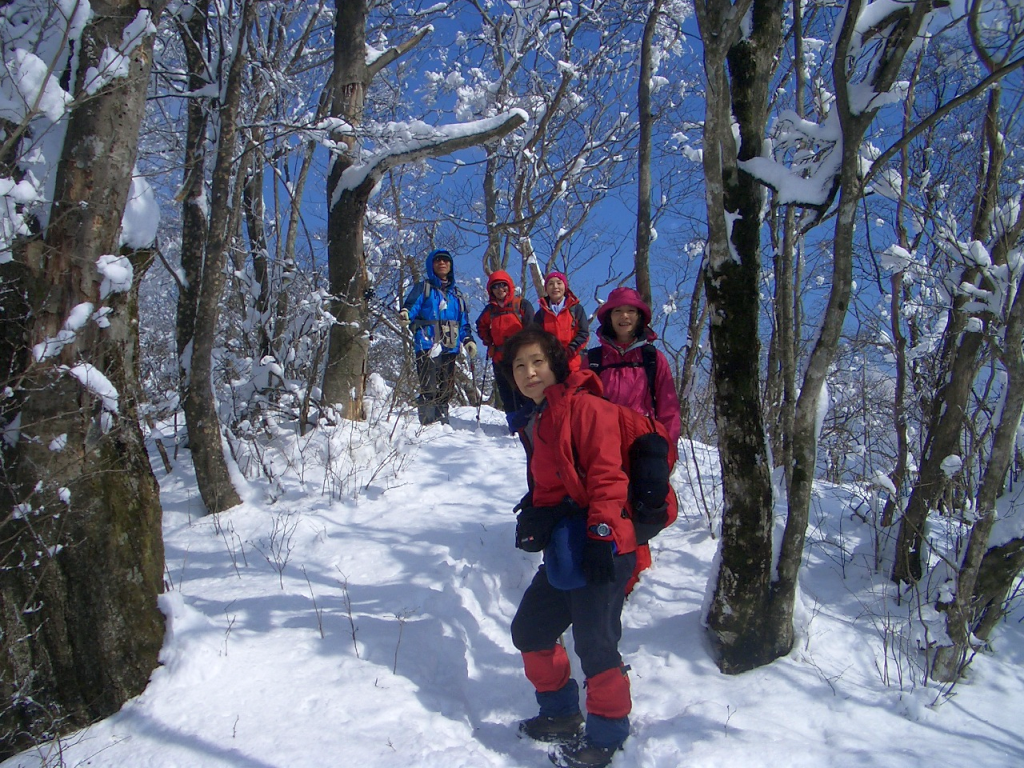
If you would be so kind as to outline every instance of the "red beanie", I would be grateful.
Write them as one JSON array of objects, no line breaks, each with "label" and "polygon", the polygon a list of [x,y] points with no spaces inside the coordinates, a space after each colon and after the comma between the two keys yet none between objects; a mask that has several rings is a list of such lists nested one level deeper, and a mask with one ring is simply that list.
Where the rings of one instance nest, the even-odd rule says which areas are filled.
[{"label": "red beanie", "polygon": [[566,276],[564,273],[556,271],[551,271],[545,276],[544,281],[545,285],[550,279],[555,278],[559,279],[561,281],[568,292],[568,281]]}]

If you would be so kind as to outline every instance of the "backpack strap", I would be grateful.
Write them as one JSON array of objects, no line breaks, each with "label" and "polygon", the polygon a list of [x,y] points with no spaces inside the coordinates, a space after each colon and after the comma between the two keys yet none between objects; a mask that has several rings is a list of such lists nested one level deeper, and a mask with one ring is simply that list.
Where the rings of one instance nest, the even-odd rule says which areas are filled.
[{"label": "backpack strap", "polygon": [[[412,326],[416,328],[433,327],[433,341],[438,342],[441,337],[439,320],[430,321],[418,320],[413,320]],[[460,311],[460,318],[468,315],[468,306],[464,295],[458,287],[453,284],[452,287],[456,295]],[[431,281],[426,279],[420,282],[422,296],[424,303],[429,302],[432,289]]]},{"label": "backpack strap", "polygon": [[512,303],[515,313],[524,327],[532,322],[532,318],[527,318],[525,314],[526,303],[525,305],[521,296],[513,296]]},{"label": "backpack strap", "polygon": [[657,400],[655,385],[657,369],[657,350],[652,344],[646,343],[641,349],[643,364],[647,377],[652,401],[652,407],[656,412]]},{"label": "backpack strap", "polygon": [[652,344],[646,343],[641,348],[642,362],[624,362],[603,364],[603,345],[587,350],[589,368],[597,374],[606,369],[619,368],[630,368],[643,367],[647,378],[652,401],[652,406],[656,411],[656,404],[657,400],[655,387],[657,367],[657,350]]},{"label": "backpack strap", "polygon": [[460,314],[468,314],[468,307],[465,296],[459,288],[453,284],[452,287],[456,295],[460,309]]}]

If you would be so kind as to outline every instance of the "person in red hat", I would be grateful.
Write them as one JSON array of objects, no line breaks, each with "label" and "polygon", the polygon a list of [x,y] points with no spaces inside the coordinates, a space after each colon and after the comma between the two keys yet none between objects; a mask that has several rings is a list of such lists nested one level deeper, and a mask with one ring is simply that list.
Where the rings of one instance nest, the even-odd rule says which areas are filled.
[{"label": "person in red hat", "polygon": [[601,345],[587,351],[587,361],[589,368],[600,376],[604,389],[604,396],[612,402],[629,408],[643,415],[654,417],[665,426],[673,443],[678,441],[681,431],[679,402],[671,369],[667,357],[652,345],[658,335],[649,327],[652,312],[636,290],[628,287],[620,287],[613,290],[596,314],[601,327],[597,333]]},{"label": "person in red hat", "polygon": [[527,402],[507,376],[502,365],[502,347],[514,334],[533,321],[534,309],[529,301],[516,295],[514,282],[506,271],[496,270],[489,276],[487,287],[489,301],[476,321],[477,334],[488,348],[487,355],[492,362],[495,383],[506,418],[521,409]]},{"label": "person in red hat", "polygon": [[545,276],[544,286],[546,295],[540,299],[534,322],[544,330],[558,338],[566,350],[571,371],[577,371],[584,365],[580,353],[586,346],[589,336],[589,324],[586,313],[578,299],[569,288],[566,274],[553,270]]}]

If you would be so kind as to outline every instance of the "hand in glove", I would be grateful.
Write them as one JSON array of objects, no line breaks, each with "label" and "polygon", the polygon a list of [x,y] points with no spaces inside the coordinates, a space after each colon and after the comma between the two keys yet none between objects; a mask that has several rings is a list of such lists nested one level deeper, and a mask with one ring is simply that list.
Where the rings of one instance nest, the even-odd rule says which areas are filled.
[{"label": "hand in glove", "polygon": [[467,356],[471,358],[475,358],[477,354],[477,346],[473,340],[469,340],[465,342],[464,347],[466,351]]},{"label": "hand in glove", "polygon": [[410,323],[410,317],[408,312],[406,309],[402,309],[399,314],[398,319],[399,325],[404,328],[409,327]]},{"label": "hand in glove", "polygon": [[604,540],[587,538],[584,543],[581,566],[586,581],[591,584],[604,584],[611,583],[615,576],[613,542],[609,540]]},{"label": "hand in glove", "polygon": [[550,540],[551,534],[557,522],[563,516],[560,507],[544,507],[524,506],[517,519],[516,534],[516,547],[528,552],[540,552],[546,547]]},{"label": "hand in glove", "polygon": [[513,508],[513,513],[517,513],[526,508],[533,506],[533,497],[532,490],[527,492]]},{"label": "hand in glove", "polygon": [[649,543],[651,539],[655,537],[666,525],[660,524],[645,523],[634,521],[634,527],[637,544],[641,545]]}]

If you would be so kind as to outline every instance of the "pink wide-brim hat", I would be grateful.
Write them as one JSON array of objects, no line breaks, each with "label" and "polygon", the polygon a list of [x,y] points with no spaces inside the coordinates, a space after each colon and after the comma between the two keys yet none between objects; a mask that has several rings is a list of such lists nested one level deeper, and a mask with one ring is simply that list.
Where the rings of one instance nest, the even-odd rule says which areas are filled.
[{"label": "pink wide-brim hat", "polygon": [[626,306],[635,307],[640,313],[643,320],[642,327],[650,324],[652,316],[650,308],[643,300],[637,291],[628,287],[618,287],[611,292],[606,302],[599,307],[596,313],[599,323],[603,325],[609,320],[611,312],[617,307]]}]

